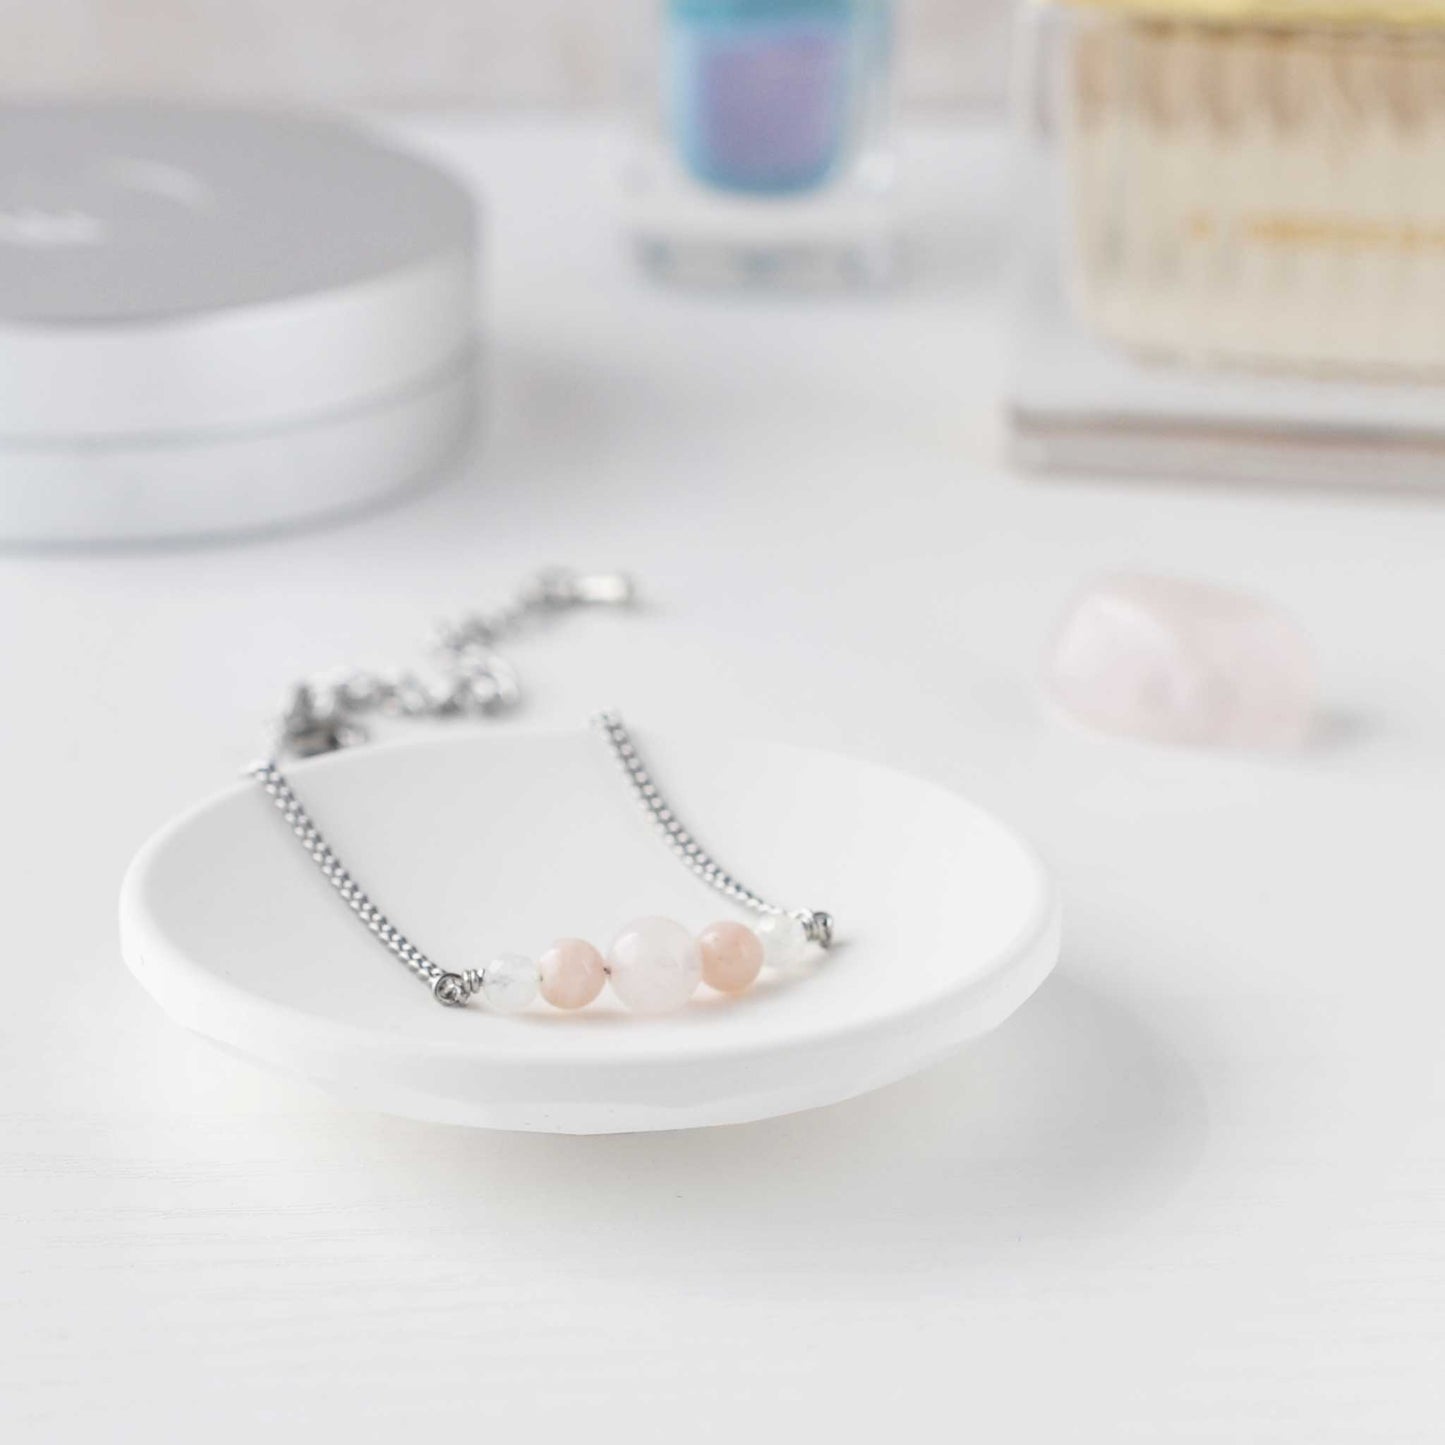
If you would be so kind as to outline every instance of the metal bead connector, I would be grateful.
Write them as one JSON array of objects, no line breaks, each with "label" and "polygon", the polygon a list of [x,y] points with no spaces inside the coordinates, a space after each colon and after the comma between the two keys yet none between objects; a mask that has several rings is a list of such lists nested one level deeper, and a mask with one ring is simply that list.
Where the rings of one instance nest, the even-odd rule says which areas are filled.
[{"label": "metal bead connector", "polygon": [[461,1007],[467,1004],[473,991],[465,977],[456,973],[442,972],[432,982],[432,992],[437,1001],[447,1007]]},{"label": "metal bead connector", "polygon": [[802,910],[793,915],[802,923],[809,941],[825,950],[831,947],[834,934],[834,921],[832,915],[823,911]]}]

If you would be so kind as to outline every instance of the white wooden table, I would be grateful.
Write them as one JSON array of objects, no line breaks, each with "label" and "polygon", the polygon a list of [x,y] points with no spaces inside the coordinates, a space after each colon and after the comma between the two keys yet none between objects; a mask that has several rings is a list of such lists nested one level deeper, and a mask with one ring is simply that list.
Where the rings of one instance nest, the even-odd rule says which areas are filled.
[{"label": "white wooden table", "polygon": [[[213,550],[0,558],[5,968],[0,1017],[0,1438],[14,1442],[424,1439],[432,1427],[504,1440],[807,1439],[1398,1442],[1440,1439],[1445,1368],[1445,968],[1440,811],[1445,799],[1445,507],[1423,499],[1288,496],[1018,480],[1002,464],[997,392],[1005,340],[1002,148],[985,132],[920,135],[912,147],[913,279],[897,296],[831,302],[729,301],[649,290],[615,242],[605,130],[541,123],[406,126],[408,135],[473,175],[491,210],[489,418],[483,450],[455,478],[400,507],[326,531]],[[950,1065],[861,1102],[767,1124],[686,1135],[578,1139],[484,1135],[351,1112],[190,1039],[161,1016],[120,967],[112,911],[124,863],[154,826],[234,775],[290,678],[330,662],[404,657],[435,615],[499,597],[537,563],[554,561],[634,568],[654,605],[640,617],[579,619],[517,647],[534,721],[565,722],[608,702],[660,726],[707,720],[889,759],[967,791],[1030,833],[1061,873],[1070,917],[1061,973],[1011,1025]],[[1275,761],[1163,751],[1076,733],[1040,702],[1037,664],[1053,621],[1082,579],[1125,563],[1253,587],[1294,608],[1317,639],[1330,713],[1315,749]]]}]

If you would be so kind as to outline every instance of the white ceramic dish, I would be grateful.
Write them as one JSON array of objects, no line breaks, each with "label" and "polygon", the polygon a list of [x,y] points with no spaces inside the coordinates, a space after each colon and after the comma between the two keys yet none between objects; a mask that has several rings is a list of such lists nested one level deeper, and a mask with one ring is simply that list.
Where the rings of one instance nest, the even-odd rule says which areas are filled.
[{"label": "white ceramic dish", "polygon": [[[1044,980],[1059,953],[1059,911],[1050,877],[1015,834],[965,799],[906,775],[821,752],[779,745],[640,734],[639,741],[679,813],[734,872],[790,905],[825,908],[836,914],[840,944],[809,977],[761,985],[739,1001],[701,994],[685,1012],[663,1019],[637,1019],[604,999],[579,1016],[545,1009],[513,1017],[444,1008],[361,928],[296,844],[263,792],[240,783],[168,826],[136,857],[122,889],[121,922],[125,958],[137,978],[176,1021],[260,1062],[306,1077],[335,1095],[399,1115],[485,1127],[569,1133],[657,1130],[747,1121],[844,1100],[910,1074],[1006,1019]],[[674,861],[641,816],[597,738],[584,728],[563,735],[470,730],[419,743],[372,747],[295,766],[292,780],[339,854],[395,922],[446,968],[474,967],[495,951],[540,952],[555,936],[582,935],[602,945],[633,916],[662,913],[699,928],[730,910]]]}]

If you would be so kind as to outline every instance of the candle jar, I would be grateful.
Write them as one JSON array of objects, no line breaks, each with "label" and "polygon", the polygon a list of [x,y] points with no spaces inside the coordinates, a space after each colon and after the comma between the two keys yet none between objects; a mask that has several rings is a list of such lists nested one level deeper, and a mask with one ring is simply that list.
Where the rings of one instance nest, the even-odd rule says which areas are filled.
[{"label": "candle jar", "polygon": [[1026,258],[1026,368],[1015,403],[1021,418],[1070,428],[1096,458],[1108,457],[1107,437],[1131,426],[1188,457],[1235,437],[1272,465],[1304,439],[1328,444],[1313,471],[1331,473],[1352,448],[1367,456],[1370,436],[1406,442],[1431,478],[1441,472],[1438,382],[1445,380],[1445,130],[1445,0],[1040,0],[1026,8],[1021,126]]},{"label": "candle jar", "polygon": [[890,8],[885,0],[664,0],[651,9],[638,65],[638,141],[628,169],[628,220],[639,255],[652,270],[681,279],[782,282],[865,281],[886,277],[892,261],[891,199],[893,166],[886,135]]}]

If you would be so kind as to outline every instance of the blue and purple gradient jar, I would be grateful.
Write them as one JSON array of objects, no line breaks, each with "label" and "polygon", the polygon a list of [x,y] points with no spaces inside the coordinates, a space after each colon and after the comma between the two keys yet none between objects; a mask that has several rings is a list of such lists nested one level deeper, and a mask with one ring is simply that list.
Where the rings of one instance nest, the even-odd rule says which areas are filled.
[{"label": "blue and purple gradient jar", "polygon": [[650,270],[670,279],[811,287],[886,281],[893,267],[893,166],[888,121],[892,0],[650,0],[648,30],[638,44],[637,142],[625,171],[629,226],[639,257]]},{"label": "blue and purple gradient jar", "polygon": [[858,33],[872,7],[849,0],[668,0],[665,57],[669,108],[676,146],[690,173],[701,182],[727,191],[789,195],[825,185],[844,159],[859,103],[860,69],[865,61]]}]

